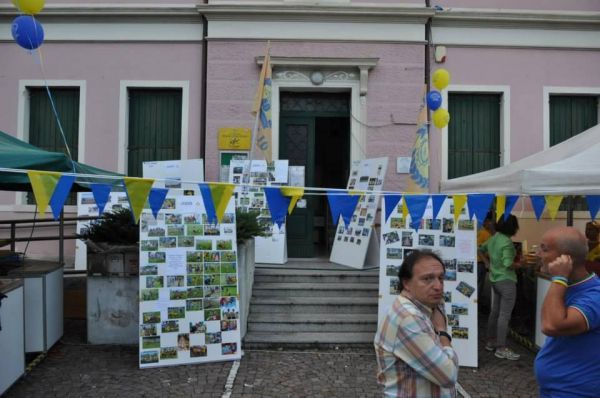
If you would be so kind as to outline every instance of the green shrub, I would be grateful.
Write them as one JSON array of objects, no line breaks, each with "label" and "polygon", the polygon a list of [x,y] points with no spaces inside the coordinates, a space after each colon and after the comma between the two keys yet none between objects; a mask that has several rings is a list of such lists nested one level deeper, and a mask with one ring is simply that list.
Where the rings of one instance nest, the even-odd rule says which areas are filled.
[{"label": "green shrub", "polygon": [[259,214],[258,212],[242,212],[238,209],[236,209],[236,227],[237,243],[240,244],[252,239],[257,236],[264,236],[264,233],[257,221],[257,218]]},{"label": "green shrub", "polygon": [[127,208],[123,208],[110,212],[105,212],[97,222],[89,224],[87,229],[81,235],[82,239],[100,243],[108,243],[122,245],[134,245],[138,243],[139,239],[139,225],[134,224],[134,218],[131,210]]}]

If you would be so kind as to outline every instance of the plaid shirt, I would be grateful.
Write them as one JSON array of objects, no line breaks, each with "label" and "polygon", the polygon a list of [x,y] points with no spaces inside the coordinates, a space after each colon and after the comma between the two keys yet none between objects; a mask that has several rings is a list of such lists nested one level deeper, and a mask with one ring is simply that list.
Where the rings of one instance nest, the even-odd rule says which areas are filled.
[{"label": "plaid shirt", "polygon": [[379,371],[377,376],[380,384],[384,385],[384,396],[389,397],[420,397],[435,398],[456,397],[455,385],[458,377],[458,358],[452,347],[443,347],[440,342],[430,319],[432,310],[410,297],[407,292],[403,292],[394,302],[377,333],[374,342]]}]

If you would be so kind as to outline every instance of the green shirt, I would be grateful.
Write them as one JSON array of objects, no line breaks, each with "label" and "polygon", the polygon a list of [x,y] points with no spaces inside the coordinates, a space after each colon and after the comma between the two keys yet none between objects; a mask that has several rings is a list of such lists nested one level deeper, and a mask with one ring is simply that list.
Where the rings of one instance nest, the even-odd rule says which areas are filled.
[{"label": "green shirt", "polygon": [[498,282],[504,280],[510,280],[516,283],[517,277],[515,272],[511,267],[514,261],[516,254],[516,250],[510,237],[507,236],[497,231],[496,233],[478,248],[482,253],[487,253],[490,259],[490,282]]}]

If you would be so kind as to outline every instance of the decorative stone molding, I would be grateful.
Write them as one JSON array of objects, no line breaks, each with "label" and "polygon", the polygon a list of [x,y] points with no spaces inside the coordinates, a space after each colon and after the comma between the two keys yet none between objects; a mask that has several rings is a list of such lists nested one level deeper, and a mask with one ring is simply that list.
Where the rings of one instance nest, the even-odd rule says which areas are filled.
[{"label": "decorative stone molding", "polygon": [[[281,57],[271,56],[271,62],[274,79],[281,81],[295,81],[310,82],[314,85],[320,85],[312,82],[311,77],[312,73],[317,72],[321,72],[324,77],[323,82],[330,81],[358,81],[360,84],[360,95],[364,97],[367,93],[368,74],[370,69],[374,68],[378,62],[378,58],[311,58],[289,57]],[[264,61],[264,57],[256,57],[256,63],[261,67]]]}]

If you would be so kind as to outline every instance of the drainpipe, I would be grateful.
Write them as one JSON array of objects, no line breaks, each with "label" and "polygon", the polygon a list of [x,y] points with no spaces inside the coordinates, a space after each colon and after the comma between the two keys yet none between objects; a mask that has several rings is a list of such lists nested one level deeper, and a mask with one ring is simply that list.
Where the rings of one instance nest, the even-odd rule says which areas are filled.
[{"label": "drainpipe", "polygon": [[[430,52],[432,21],[431,16],[426,23],[425,38],[426,42],[425,53],[425,60],[424,67],[425,65],[424,82],[426,85],[426,93],[430,92],[430,79],[431,71]],[[427,133],[429,137],[430,125],[430,112],[426,112],[427,116]],[[431,155],[431,141],[432,140],[428,139],[428,151]],[[425,0],[426,8],[430,9],[430,0]],[[429,159],[429,168],[428,173],[430,177],[431,174],[431,162]],[[440,191],[439,184],[436,192]],[[429,191],[431,191],[431,184],[428,188]]]},{"label": "drainpipe", "polygon": [[[200,117],[201,117],[200,126],[200,157],[204,162],[204,174],[206,169],[206,162],[205,158],[206,152],[206,126],[207,104],[207,43],[207,21],[206,17],[203,13],[201,16],[203,28],[202,37],[202,66],[201,89],[201,101],[202,103]],[[208,4],[208,0],[203,0],[203,4]],[[205,176],[202,177],[205,181]]]}]

